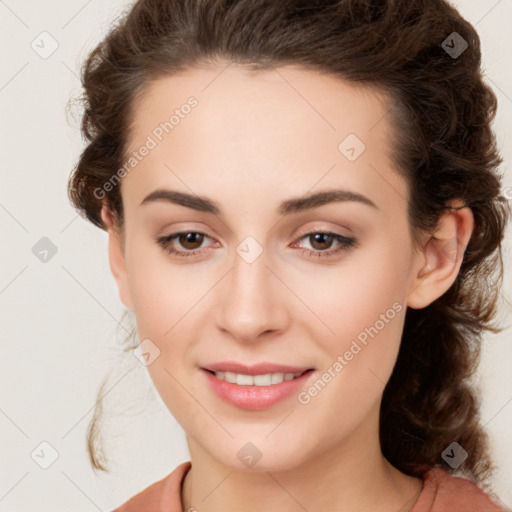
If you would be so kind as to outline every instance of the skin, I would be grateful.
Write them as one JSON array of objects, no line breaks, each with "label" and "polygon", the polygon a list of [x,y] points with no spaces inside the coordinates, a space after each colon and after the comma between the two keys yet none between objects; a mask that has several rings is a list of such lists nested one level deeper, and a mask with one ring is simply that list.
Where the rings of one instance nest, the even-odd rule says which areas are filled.
[{"label": "skin", "polygon": [[[444,293],[455,280],[475,221],[469,207],[446,212],[434,233],[424,235],[420,248],[413,248],[407,217],[408,189],[388,155],[393,132],[388,115],[389,99],[380,92],[295,66],[251,73],[241,65],[201,67],[154,81],[135,105],[130,150],[140,147],[154,128],[193,95],[199,104],[121,181],[125,218],[122,232],[107,207],[101,212],[108,227],[110,264],[123,303],[136,314],[140,341],[149,337],[161,353],[147,368],[158,392],[186,434],[192,466],[182,485],[183,510],[220,511],[376,510],[394,512],[410,510],[422,489],[422,480],[402,474],[383,457],[379,443],[379,409],[383,392],[396,360],[407,307],[422,309]],[[199,367],[231,359],[249,364],[265,361],[316,368],[311,383],[320,377],[367,327],[372,326],[396,302],[403,307],[308,405],[299,403],[296,396],[263,411],[245,411],[225,403],[210,390]],[[347,189],[368,197],[379,209],[355,202],[330,203],[309,211],[283,216],[276,211],[282,200],[335,188]],[[213,199],[223,211],[218,216],[161,200],[139,205],[156,188],[166,188]],[[331,257],[317,258],[310,253],[340,248],[337,241],[319,243],[301,233],[327,232],[356,237],[358,245]],[[176,250],[201,252],[194,257],[171,256],[154,239],[180,231],[205,233],[209,236],[187,245],[187,238],[171,242]],[[364,142],[366,150],[352,163],[338,149],[340,142],[351,132]],[[250,265],[235,250],[248,235],[261,245],[262,254]],[[256,445],[263,457],[249,469],[236,455],[248,441]]]}]

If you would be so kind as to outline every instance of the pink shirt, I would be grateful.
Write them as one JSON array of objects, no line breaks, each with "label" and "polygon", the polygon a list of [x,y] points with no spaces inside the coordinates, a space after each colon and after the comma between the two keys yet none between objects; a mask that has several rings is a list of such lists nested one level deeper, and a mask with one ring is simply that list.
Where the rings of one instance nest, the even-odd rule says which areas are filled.
[{"label": "pink shirt", "polygon": [[[429,470],[425,476],[422,491],[411,512],[505,512],[506,508],[501,508],[486,494],[472,482],[466,479],[453,476],[441,468],[436,467]],[[181,484],[186,474],[191,467],[191,462],[187,461],[177,466],[174,471],[161,480],[151,485],[114,510],[113,512],[182,512],[181,491]]]}]

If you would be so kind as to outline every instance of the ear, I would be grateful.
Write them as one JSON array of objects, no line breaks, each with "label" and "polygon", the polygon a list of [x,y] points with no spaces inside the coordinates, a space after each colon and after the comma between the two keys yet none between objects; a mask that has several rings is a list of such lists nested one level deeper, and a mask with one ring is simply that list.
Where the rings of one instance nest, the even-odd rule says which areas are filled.
[{"label": "ear", "polygon": [[474,226],[474,216],[470,208],[458,201],[451,204],[451,208],[440,218],[434,234],[427,237],[427,241],[423,244],[422,249],[417,253],[413,276],[407,296],[407,305],[414,309],[420,309],[427,306],[446,292],[454,282],[459,272],[465,250],[469,242]]},{"label": "ear", "polygon": [[111,271],[117,283],[120,298],[122,302],[128,309],[133,311],[133,304],[131,298],[126,269],[126,263],[124,253],[124,249],[123,236],[116,223],[112,211],[104,204],[101,211],[101,217],[107,229],[109,239],[108,244],[109,262]]}]

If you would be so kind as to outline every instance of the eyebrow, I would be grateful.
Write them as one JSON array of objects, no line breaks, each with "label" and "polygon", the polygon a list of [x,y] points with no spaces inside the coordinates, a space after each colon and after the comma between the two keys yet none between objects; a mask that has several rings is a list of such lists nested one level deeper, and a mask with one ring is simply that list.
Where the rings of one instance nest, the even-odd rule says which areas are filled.
[{"label": "eyebrow", "polygon": [[[297,198],[293,198],[283,201],[279,206],[278,213],[282,215],[288,215],[313,209],[323,205],[335,202],[357,202],[379,210],[375,203],[368,198],[358,193],[345,190],[335,189],[337,190],[327,190]],[[190,208],[203,212],[219,215],[222,213],[218,203],[208,198],[181,192],[165,189],[157,189],[145,197],[141,203],[141,206],[152,202],[163,201],[168,202]]]}]

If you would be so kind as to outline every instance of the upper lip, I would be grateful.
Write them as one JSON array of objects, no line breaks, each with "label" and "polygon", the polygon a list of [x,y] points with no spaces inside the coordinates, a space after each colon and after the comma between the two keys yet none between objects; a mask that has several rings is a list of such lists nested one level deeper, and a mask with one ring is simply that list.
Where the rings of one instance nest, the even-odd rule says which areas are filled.
[{"label": "upper lip", "polygon": [[272,373],[302,373],[313,368],[309,367],[297,367],[286,365],[266,362],[250,365],[245,365],[237,362],[228,361],[224,362],[220,362],[209,364],[201,368],[216,372],[225,371],[239,374],[254,375],[260,375]]}]

